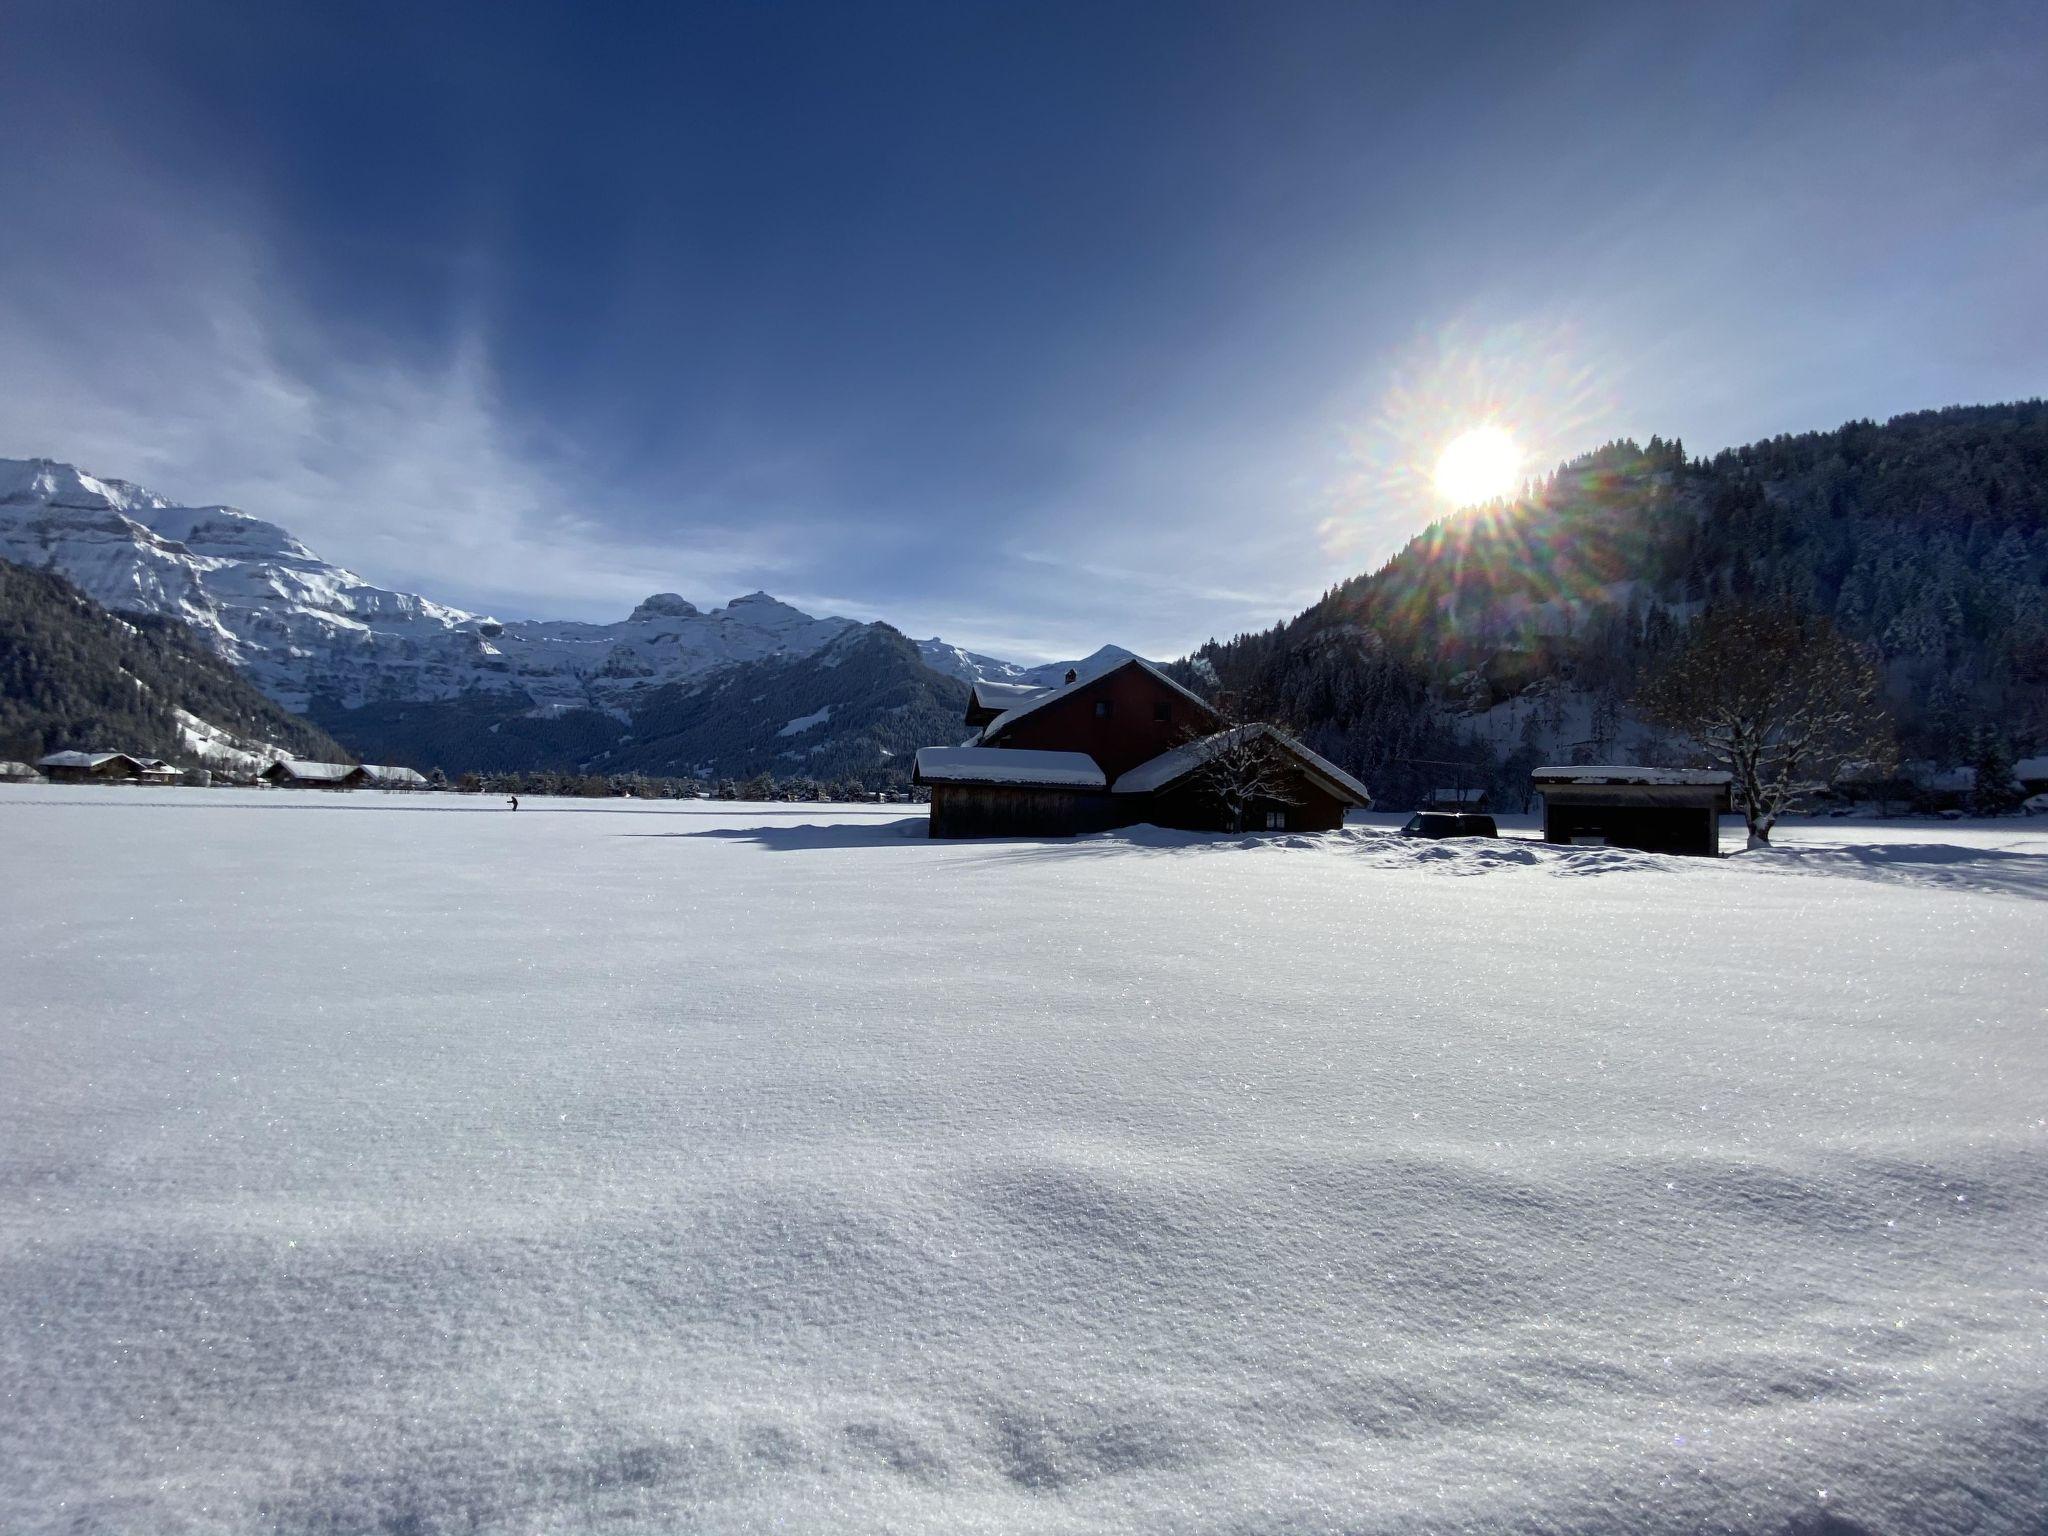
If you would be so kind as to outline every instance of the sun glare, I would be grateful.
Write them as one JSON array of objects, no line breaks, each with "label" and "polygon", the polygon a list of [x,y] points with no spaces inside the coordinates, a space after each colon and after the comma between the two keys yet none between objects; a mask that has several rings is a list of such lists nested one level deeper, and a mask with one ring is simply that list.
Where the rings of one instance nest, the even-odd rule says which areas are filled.
[{"label": "sun glare", "polygon": [[1498,425],[1486,424],[1466,431],[1448,443],[1440,454],[1434,474],[1435,491],[1454,507],[1465,507],[1506,497],[1515,491],[1521,480],[1522,455],[1511,436]]}]

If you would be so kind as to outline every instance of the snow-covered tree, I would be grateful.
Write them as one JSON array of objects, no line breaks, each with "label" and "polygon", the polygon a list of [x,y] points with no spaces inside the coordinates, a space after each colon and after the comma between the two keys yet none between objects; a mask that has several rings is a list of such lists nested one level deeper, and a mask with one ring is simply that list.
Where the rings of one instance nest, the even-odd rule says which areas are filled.
[{"label": "snow-covered tree", "polygon": [[1826,788],[1845,772],[1888,768],[1893,755],[1890,726],[1879,701],[1880,673],[1871,658],[1822,617],[1789,609],[1727,605],[1710,609],[1687,628],[1676,652],[1648,680],[1635,701],[1641,713],[1687,738],[1730,771],[1745,815],[1751,848],[1765,846],[1778,819],[1798,799]]}]

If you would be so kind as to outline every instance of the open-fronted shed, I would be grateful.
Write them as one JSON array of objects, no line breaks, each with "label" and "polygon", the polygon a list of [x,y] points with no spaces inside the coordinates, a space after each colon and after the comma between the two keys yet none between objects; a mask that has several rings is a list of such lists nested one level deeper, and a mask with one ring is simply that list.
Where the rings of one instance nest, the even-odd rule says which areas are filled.
[{"label": "open-fronted shed", "polygon": [[1537,768],[1531,778],[1544,800],[1544,838],[1553,843],[1608,845],[1679,854],[1718,855],[1720,816],[1728,807],[1731,775],[1721,771],[1660,768],[1636,765],[1565,765]]}]

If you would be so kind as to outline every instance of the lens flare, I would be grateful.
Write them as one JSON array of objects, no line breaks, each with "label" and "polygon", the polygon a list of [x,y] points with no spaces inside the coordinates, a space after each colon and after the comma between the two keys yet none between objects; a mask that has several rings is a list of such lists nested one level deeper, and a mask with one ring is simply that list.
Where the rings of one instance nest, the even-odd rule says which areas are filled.
[{"label": "lens flare", "polygon": [[1508,432],[1497,424],[1487,423],[1462,433],[1445,446],[1437,461],[1433,477],[1434,490],[1455,509],[1506,498],[1519,488],[1524,457]]}]

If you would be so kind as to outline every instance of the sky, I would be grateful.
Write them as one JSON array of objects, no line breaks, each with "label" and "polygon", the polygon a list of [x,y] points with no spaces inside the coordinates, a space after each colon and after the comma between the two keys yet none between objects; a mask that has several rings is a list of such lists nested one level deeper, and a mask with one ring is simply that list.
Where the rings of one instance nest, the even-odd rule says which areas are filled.
[{"label": "sky", "polygon": [[1533,474],[1614,437],[1680,436],[1692,452],[1909,410],[2048,393],[2048,6],[2030,5],[1081,3],[603,5],[141,4],[0,0],[0,456],[57,458],[191,502],[241,505],[372,580],[503,617],[615,618],[655,590],[710,604],[753,590],[1028,662],[1084,654],[1109,641],[1161,657],[1287,617],[1339,579],[1376,566],[1446,508],[1428,473],[1446,442],[1483,421],[1506,427]]}]

